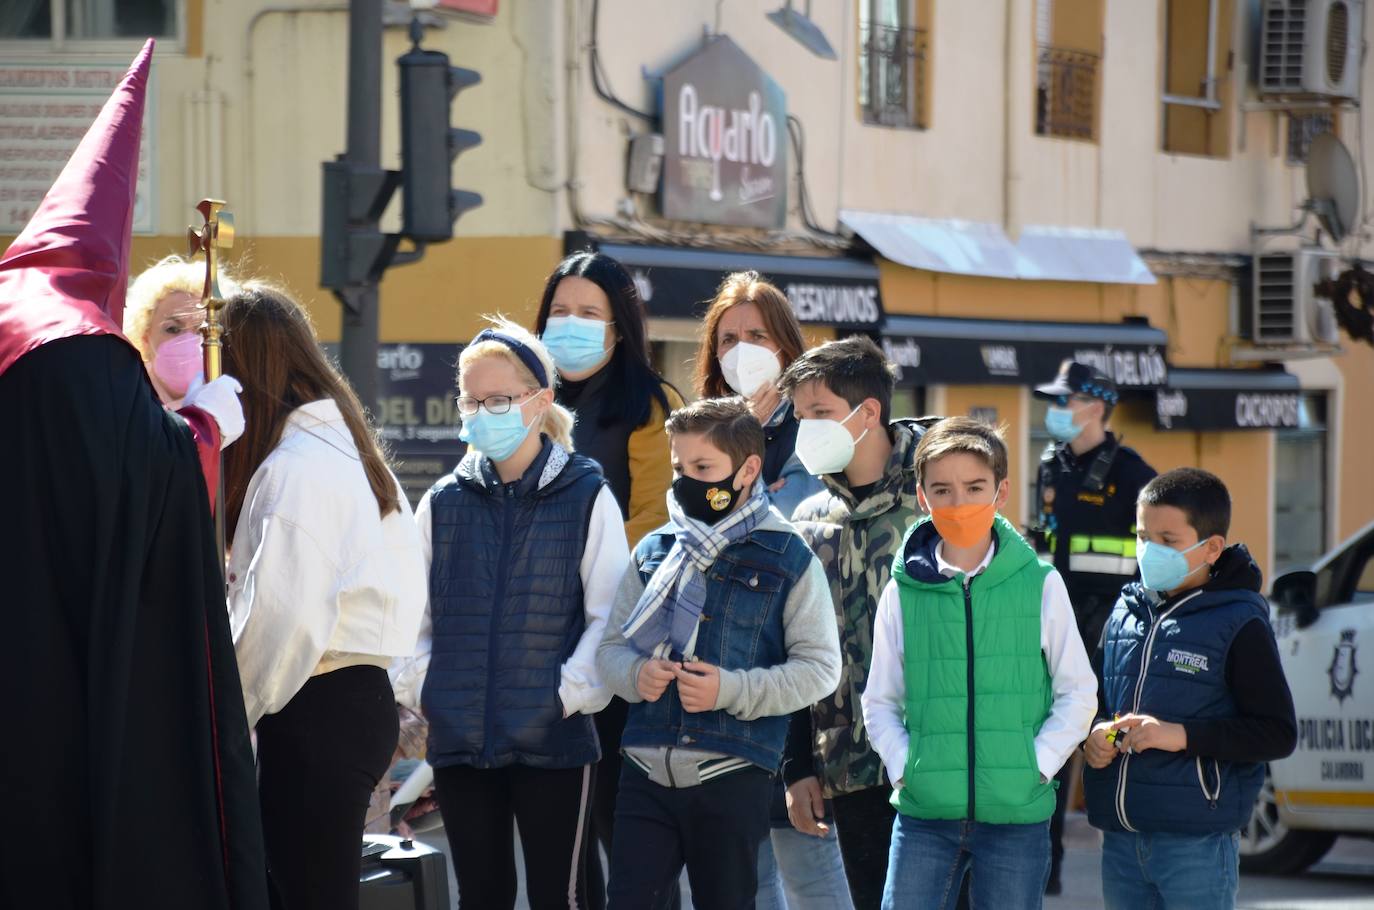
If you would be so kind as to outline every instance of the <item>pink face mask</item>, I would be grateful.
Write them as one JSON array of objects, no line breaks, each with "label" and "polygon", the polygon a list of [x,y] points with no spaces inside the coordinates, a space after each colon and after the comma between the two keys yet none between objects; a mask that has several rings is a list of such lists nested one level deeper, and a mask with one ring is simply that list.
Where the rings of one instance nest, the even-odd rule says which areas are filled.
[{"label": "pink face mask", "polygon": [[187,332],[165,342],[156,349],[153,364],[153,372],[168,390],[178,397],[184,396],[190,385],[203,369],[201,338],[197,332]]}]

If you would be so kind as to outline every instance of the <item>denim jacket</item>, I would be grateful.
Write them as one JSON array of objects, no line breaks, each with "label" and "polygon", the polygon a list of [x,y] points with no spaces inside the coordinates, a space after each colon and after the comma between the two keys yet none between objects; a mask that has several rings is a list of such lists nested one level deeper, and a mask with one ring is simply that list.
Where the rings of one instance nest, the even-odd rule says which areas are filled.
[{"label": "denim jacket", "polygon": [[820,565],[804,542],[775,510],[745,539],[726,548],[708,572],[706,599],[696,645],[696,658],[720,669],[720,687],[715,710],[691,714],[683,709],[675,683],[655,702],[645,702],[636,689],[639,671],[647,659],[625,639],[620,630],[675,540],[670,525],[651,533],[636,548],[596,659],[605,684],[631,704],[622,747],[684,748],[740,758],[773,772],[779,767],[790,713],[833,691],[838,682],[839,660],[837,625],[829,589]]}]

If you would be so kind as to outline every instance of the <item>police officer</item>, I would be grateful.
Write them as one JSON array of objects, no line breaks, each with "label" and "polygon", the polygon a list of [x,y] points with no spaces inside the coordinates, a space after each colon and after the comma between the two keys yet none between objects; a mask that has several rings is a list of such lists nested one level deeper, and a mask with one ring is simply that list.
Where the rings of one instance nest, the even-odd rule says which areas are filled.
[{"label": "police officer", "polygon": [[[1136,502],[1139,492],[1157,472],[1106,427],[1119,396],[1114,382],[1091,365],[1066,360],[1053,382],[1037,387],[1035,396],[1050,400],[1045,426],[1055,441],[1043,453],[1038,478],[1039,522],[1032,535],[1043,558],[1052,562],[1065,581],[1085,647],[1091,656],[1121,588],[1136,575]],[[1059,894],[1063,822],[1073,763],[1068,763],[1059,775],[1058,803],[1051,824],[1052,867],[1046,893]]]}]

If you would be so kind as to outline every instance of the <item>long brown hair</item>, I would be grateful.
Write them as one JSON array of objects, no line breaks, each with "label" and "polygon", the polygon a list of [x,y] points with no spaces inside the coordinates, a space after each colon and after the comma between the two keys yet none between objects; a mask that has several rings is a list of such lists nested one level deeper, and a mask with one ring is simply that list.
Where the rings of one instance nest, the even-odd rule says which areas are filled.
[{"label": "long brown hair", "polygon": [[243,387],[242,400],[246,423],[243,436],[225,450],[224,465],[227,526],[231,535],[236,527],[251,477],[277,444],[289,416],[297,408],[320,399],[334,399],[358,451],[381,516],[400,509],[398,492],[382,449],[355,393],[324,355],[306,310],[284,291],[262,281],[248,281],[226,300],[223,317],[225,327],[224,372],[237,378]]},{"label": "long brown hair", "polygon": [[737,305],[751,303],[758,307],[765,327],[773,340],[779,347],[778,355],[783,371],[805,350],[799,323],[785,295],[775,286],[763,280],[757,271],[747,271],[729,274],[721,284],[705,316],[704,333],[698,352],[694,380],[697,395],[706,399],[735,395],[725,381],[717,355],[717,330],[719,322],[726,312]]}]

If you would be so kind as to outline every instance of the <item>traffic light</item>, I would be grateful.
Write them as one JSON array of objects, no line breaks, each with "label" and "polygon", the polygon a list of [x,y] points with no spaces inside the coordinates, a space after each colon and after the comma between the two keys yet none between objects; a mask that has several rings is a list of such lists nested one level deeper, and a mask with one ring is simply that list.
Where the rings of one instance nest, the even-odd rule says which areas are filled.
[{"label": "traffic light", "polygon": [[451,100],[462,90],[478,83],[481,77],[476,71],[450,66],[448,56],[440,52],[420,49],[417,44],[397,60],[400,67],[402,218],[401,234],[419,243],[444,241],[453,237],[453,224],[462,213],[481,205],[482,197],[477,193],[452,189],[452,167],[454,159],[462,152],[481,143],[481,136],[474,131],[454,128],[449,125]]}]

